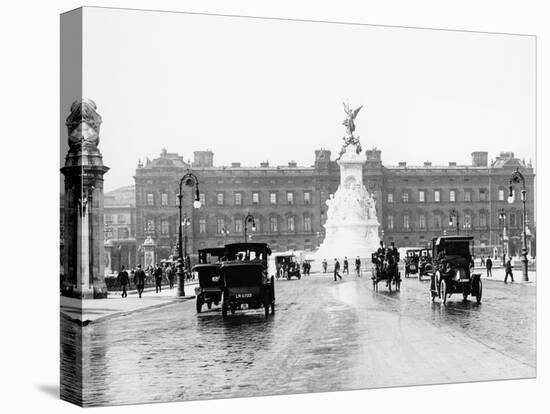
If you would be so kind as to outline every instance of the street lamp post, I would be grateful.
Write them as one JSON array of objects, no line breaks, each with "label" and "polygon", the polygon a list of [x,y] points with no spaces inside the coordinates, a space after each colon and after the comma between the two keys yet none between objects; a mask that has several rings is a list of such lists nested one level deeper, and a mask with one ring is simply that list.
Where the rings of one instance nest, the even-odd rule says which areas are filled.
[{"label": "street lamp post", "polygon": [[248,241],[247,231],[247,227],[248,223],[252,223],[252,231],[255,231],[256,229],[254,217],[249,213],[248,212],[244,219],[244,230],[245,246]]},{"label": "street lamp post", "polygon": [[[200,208],[201,204],[200,200],[199,185],[198,179],[192,172],[188,172],[179,180],[179,192],[177,195],[178,201],[179,215],[178,238],[178,261],[177,265],[178,287],[178,296],[185,296],[185,292],[184,288],[185,282],[185,274],[187,269],[184,270],[184,260],[188,266],[187,249],[187,226],[189,222],[188,216],[183,217],[183,186],[194,187],[195,189],[195,199],[193,203],[193,208]],[[185,226],[185,252],[183,252],[183,234],[182,227]]]},{"label": "street lamp post", "polygon": [[456,231],[458,236],[459,234],[459,215],[458,211],[454,208],[452,208],[449,213],[449,226],[452,226],[453,224],[453,218],[455,219],[456,223]]},{"label": "street lamp post", "polygon": [[229,234],[229,230],[224,227],[222,229],[222,233],[224,236],[224,245],[227,244],[227,237]]},{"label": "street lamp post", "polygon": [[528,274],[528,259],[527,257],[528,253],[526,235],[526,197],[525,180],[523,175],[518,168],[512,175],[510,179],[509,193],[508,202],[513,204],[514,198],[513,185],[521,183],[522,187],[521,196],[523,206],[522,229],[522,248],[523,276],[522,281],[529,281]]},{"label": "street lamp post", "polygon": [[499,214],[498,219],[499,217],[499,223],[501,226],[501,237],[502,249],[503,267],[505,264],[505,254],[506,256],[505,247],[505,240],[506,234],[505,236],[506,217],[506,213],[504,208],[500,208],[502,209],[499,209]]}]

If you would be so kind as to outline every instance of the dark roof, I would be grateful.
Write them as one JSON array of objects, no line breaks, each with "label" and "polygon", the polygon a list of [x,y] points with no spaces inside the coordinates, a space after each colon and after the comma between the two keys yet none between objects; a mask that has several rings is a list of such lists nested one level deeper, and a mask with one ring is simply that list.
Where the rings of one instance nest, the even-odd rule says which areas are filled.
[{"label": "dark roof", "polygon": [[266,248],[268,249],[268,253],[271,254],[271,250],[267,244],[265,243],[253,242],[249,242],[247,243],[234,243],[225,245],[225,249],[227,249],[239,251],[243,251],[247,250],[252,251],[258,251],[262,250]]},{"label": "dark roof", "polygon": [[244,260],[240,261],[236,261],[222,262],[222,268],[241,267],[259,267],[263,268],[264,264],[260,261],[256,260]]},{"label": "dark roof", "polygon": [[221,263],[209,263],[205,264],[197,264],[194,266],[193,266],[192,270],[198,269],[213,268],[217,268],[221,267]]},{"label": "dark roof", "polygon": [[213,248],[209,248],[199,249],[198,252],[199,256],[202,253],[209,254],[215,256],[220,256],[220,257],[224,255],[225,249],[224,247],[215,247]]},{"label": "dark roof", "polygon": [[469,241],[474,239],[474,237],[472,236],[448,235],[450,236],[441,236],[433,238],[432,240],[438,240],[436,239],[447,241]]}]

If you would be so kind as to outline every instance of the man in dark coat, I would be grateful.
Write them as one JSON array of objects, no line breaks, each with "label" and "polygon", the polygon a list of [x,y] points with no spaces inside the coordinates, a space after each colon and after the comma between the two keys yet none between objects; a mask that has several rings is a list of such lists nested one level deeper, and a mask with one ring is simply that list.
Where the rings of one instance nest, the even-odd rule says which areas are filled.
[{"label": "man in dark coat", "polygon": [[159,264],[157,263],[154,271],[153,274],[155,282],[156,292],[157,293],[161,292],[162,288],[161,290],[162,277],[163,273],[161,268]]},{"label": "man in dark coat", "polygon": [[173,289],[174,285],[175,271],[173,264],[169,264],[166,269],[167,276],[169,281],[169,288],[172,289]]},{"label": "man in dark coat", "polygon": [[510,276],[512,284],[514,281],[512,269],[513,269],[512,263],[512,259],[511,256],[508,256],[508,257],[505,264],[505,276],[504,283],[507,283],[508,276]]},{"label": "man in dark coat", "polygon": [[492,277],[492,261],[490,257],[488,257],[485,262],[486,269],[487,273],[487,277]]},{"label": "man in dark coat", "polygon": [[344,258],[343,267],[343,273],[345,273],[349,275],[349,265],[347,257]]},{"label": "man in dark coat", "polygon": [[129,277],[124,265],[122,265],[117,277],[118,282],[121,287],[122,291],[121,295],[123,299],[124,298],[127,297],[127,286],[129,283]]},{"label": "man in dark coat", "polygon": [[361,275],[361,261],[359,256],[357,256],[357,258],[355,260],[355,265],[356,275],[360,277]]},{"label": "man in dark coat", "polygon": [[335,257],[334,262],[334,281],[337,281],[336,277],[337,277],[341,280],[343,279],[339,273],[340,268],[340,264],[338,260]]},{"label": "man in dark coat", "polygon": [[136,286],[138,292],[139,298],[141,298],[144,288],[146,277],[146,273],[142,270],[141,265],[141,264],[137,264],[137,269],[134,274],[134,279],[133,281]]}]

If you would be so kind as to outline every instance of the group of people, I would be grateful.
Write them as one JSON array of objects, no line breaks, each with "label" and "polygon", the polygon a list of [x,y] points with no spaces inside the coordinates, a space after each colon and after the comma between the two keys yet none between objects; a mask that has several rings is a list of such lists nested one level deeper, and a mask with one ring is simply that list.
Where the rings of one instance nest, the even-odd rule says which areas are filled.
[{"label": "group of people", "polygon": [[[504,283],[508,283],[508,277],[510,277],[511,282],[514,282],[513,269],[513,260],[511,256],[507,255],[504,260],[504,264],[505,274]],[[484,265],[486,267],[486,271],[487,277],[492,277],[492,272],[493,262],[489,255],[486,259],[482,257],[481,260],[482,266]]]},{"label": "group of people", "polygon": [[[146,284],[147,274],[142,268],[141,264],[138,264],[136,268],[131,270],[129,274],[124,265],[122,265],[117,277],[118,282],[121,288],[121,295],[123,299],[128,296],[127,290],[130,284],[130,275],[133,275],[132,281],[137,291],[139,298],[141,298]],[[163,277],[165,276],[169,283],[169,288],[173,290],[176,274],[176,270],[173,263],[167,263],[163,268],[158,262],[156,266],[148,268],[147,272],[154,278],[156,294],[162,292],[162,285]]]},{"label": "group of people", "polygon": [[[334,281],[342,280],[342,276],[340,274],[341,265],[339,260],[335,257],[334,262],[333,274],[334,276]],[[361,277],[361,261],[358,255],[355,260],[355,268],[356,276]],[[349,275],[349,262],[347,256],[343,259],[343,268],[342,273]],[[323,259],[322,264],[323,272],[326,273],[328,268],[328,263],[326,259]]]}]

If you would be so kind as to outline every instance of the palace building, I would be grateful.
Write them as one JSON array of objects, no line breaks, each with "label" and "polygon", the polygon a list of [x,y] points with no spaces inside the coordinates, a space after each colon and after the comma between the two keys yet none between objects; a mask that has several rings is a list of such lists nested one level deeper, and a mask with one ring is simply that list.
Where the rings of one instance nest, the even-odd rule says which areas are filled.
[{"label": "palace building", "polygon": [[[273,251],[316,249],[323,240],[323,224],[326,220],[326,200],[338,189],[340,168],[327,149],[316,150],[313,166],[298,166],[293,160],[283,166],[272,166],[267,161],[255,166],[242,166],[238,161],[226,166],[215,166],[213,151],[195,151],[193,161],[185,162],[183,156],[163,150],[158,158],[138,164],[135,177],[135,234],[138,252],[147,237],[154,241],[157,259],[163,259],[175,254],[178,236],[178,214],[177,197],[179,179],[189,170],[198,177],[202,205],[198,210],[192,207],[194,196],[193,190],[185,187],[183,201],[185,215],[191,219],[186,230],[188,237],[188,251],[195,254],[198,249],[244,240],[244,217],[249,213],[254,217],[256,232],[248,228],[249,239],[269,243]],[[513,256],[521,250],[522,216],[521,188],[516,184],[513,203],[507,202],[511,174],[518,168],[524,176],[527,194],[526,211],[530,254],[535,255],[534,188],[534,172],[532,166],[514,157],[512,152],[504,152],[488,165],[488,152],[473,152],[471,165],[461,165],[451,162],[443,166],[426,162],[420,166],[409,166],[404,161],[395,166],[384,166],[380,150],[373,149],[365,151],[364,184],[375,197],[381,237],[388,243],[394,241],[398,247],[411,246],[425,246],[433,237],[443,234],[454,234],[458,232],[475,236],[476,254],[501,253],[503,247]],[[506,223],[498,219],[502,208],[506,214]],[[453,209],[458,213],[451,217]]]}]

